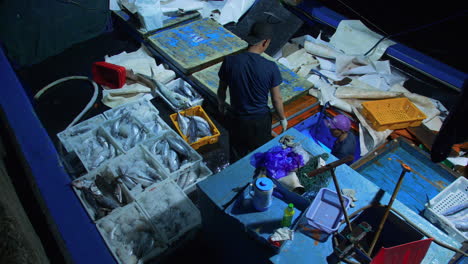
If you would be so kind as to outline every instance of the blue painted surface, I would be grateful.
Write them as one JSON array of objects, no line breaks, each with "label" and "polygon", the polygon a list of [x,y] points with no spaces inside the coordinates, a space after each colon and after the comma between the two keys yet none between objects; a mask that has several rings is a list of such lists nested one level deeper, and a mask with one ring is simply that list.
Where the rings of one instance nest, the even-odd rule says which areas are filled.
[{"label": "blue painted surface", "polygon": [[[204,197],[221,211],[223,206],[234,198],[236,193],[232,188],[245,186],[252,178],[254,170],[249,161],[251,155],[257,152],[264,152],[277,144],[282,135],[290,135],[295,137],[310,154],[315,155],[323,154],[324,150],[312,140],[297,130],[292,128],[222,171],[199,183],[198,186]],[[326,257],[332,253],[331,237],[325,237],[321,243],[296,230],[294,240],[284,243],[279,253],[271,257],[270,261],[274,263],[326,263]],[[356,208],[350,208],[348,212],[352,213],[357,209],[370,204],[379,191],[379,187],[346,165],[342,165],[335,170],[341,188],[353,188],[357,193]],[[460,244],[438,229],[425,219],[414,212],[397,199],[392,206],[432,236],[439,240],[456,247],[460,247]],[[454,253],[433,243],[422,263],[447,263]],[[244,229],[238,226],[234,227],[226,225],[220,219],[210,220],[225,229],[238,228],[238,233]],[[388,204],[391,195],[385,192],[379,203]],[[243,252],[242,243],[236,243],[236,252]],[[336,190],[332,181],[327,188]],[[211,232],[217,232],[214,225],[209,227]],[[328,162],[332,162],[337,159],[331,155]],[[202,209],[202,215],[213,214]],[[247,257],[243,263],[260,263],[258,262],[250,262]],[[224,243],[229,244],[229,240]]]},{"label": "blue painted surface", "polygon": [[[468,78],[468,74],[460,71],[413,49],[398,43],[398,44],[391,46],[387,49],[386,54],[396,58],[416,68],[445,82],[461,89],[464,81]],[[347,18],[325,7],[317,1],[301,1],[303,2],[297,7],[306,13],[322,22],[335,28],[337,28],[341,20],[345,20]],[[305,16],[298,13],[296,14],[300,17],[305,18]],[[305,19],[306,22],[311,23],[310,19]]]},{"label": "blue painted surface", "polygon": [[444,169],[438,164],[433,163],[427,155],[409,144],[411,143],[401,140],[393,141],[386,145],[381,153],[372,157],[373,158],[367,161],[355,169],[375,184],[387,192],[392,192],[401,173],[400,160],[412,168],[415,171],[406,173],[400,190],[396,198],[417,213],[422,213],[425,204],[447,186],[456,179],[454,175]]},{"label": "blue painted surface", "polygon": [[10,127],[14,133],[21,153],[26,161],[41,195],[53,220],[74,263],[115,263],[114,259],[107,248],[95,225],[88,216],[83,207],[70,186],[70,178],[61,165],[56,150],[47,133],[38,119],[24,90],[17,78],[1,48],[0,50],[0,80],[2,84],[2,96],[0,96],[0,104]]}]

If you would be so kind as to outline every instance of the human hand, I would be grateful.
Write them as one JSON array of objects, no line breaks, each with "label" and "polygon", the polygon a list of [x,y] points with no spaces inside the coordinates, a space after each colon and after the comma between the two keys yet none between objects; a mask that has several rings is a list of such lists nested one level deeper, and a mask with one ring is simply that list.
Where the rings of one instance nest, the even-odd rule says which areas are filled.
[{"label": "human hand", "polygon": [[282,125],[283,131],[281,132],[285,132],[287,129],[288,123],[287,119],[283,119],[280,121],[281,127]]},{"label": "human hand", "polygon": [[218,103],[218,111],[219,111],[221,115],[225,115],[226,111],[226,108],[225,103]]}]

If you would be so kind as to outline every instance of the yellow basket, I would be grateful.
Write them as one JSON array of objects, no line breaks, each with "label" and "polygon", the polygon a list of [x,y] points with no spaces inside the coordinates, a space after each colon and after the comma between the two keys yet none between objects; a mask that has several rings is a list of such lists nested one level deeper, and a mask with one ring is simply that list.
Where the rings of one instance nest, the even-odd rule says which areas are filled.
[{"label": "yellow basket", "polygon": [[407,98],[395,98],[389,99],[369,101],[362,103],[363,109],[363,114],[374,129],[378,131],[401,129],[411,127],[419,126],[426,117],[426,115],[421,111]]},{"label": "yellow basket", "polygon": [[192,148],[196,149],[207,144],[212,144],[218,142],[219,137],[221,133],[219,131],[206,113],[200,105],[178,112],[182,115],[187,116],[195,116],[193,115],[199,116],[205,119],[209,123],[211,130],[212,136],[203,137],[196,141],[190,144],[189,141],[188,137],[181,132],[177,119],[177,113],[171,114],[170,118],[176,128],[178,132],[185,141],[189,143]]}]

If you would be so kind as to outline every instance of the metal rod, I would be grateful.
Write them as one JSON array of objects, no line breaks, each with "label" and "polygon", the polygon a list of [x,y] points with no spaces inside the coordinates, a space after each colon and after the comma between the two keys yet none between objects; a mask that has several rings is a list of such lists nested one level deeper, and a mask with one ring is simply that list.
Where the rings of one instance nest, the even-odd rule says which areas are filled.
[{"label": "metal rod", "polygon": [[353,155],[348,155],[346,157],[331,163],[325,165],[308,173],[308,177],[312,177],[316,175],[324,172],[339,166],[343,164],[351,161],[354,159]]},{"label": "metal rod", "polygon": [[344,205],[343,196],[342,198],[341,190],[338,183],[335,173],[334,169],[331,169],[331,173],[332,177],[339,199],[342,210],[345,217],[346,222],[351,233],[352,229],[345,206]]},{"label": "metal rod", "polygon": [[382,230],[390,211],[393,203],[397,195],[402,184],[403,179],[406,172],[411,171],[411,168],[407,165],[403,163],[401,164],[403,169],[400,175],[397,183],[391,197],[390,201],[385,210],[384,216],[383,216],[373,240],[371,244],[370,248],[367,255],[371,256],[373,250]]}]

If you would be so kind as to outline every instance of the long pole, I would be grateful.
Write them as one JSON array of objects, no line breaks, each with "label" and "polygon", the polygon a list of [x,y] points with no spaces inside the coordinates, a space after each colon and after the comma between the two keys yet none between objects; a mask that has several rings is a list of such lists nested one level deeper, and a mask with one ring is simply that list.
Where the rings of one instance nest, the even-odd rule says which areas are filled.
[{"label": "long pole", "polygon": [[332,167],[331,172],[332,177],[335,187],[336,191],[338,195],[340,203],[343,213],[345,217],[346,222],[351,233],[352,229],[349,218],[347,213],[346,208],[344,205],[343,196],[342,198],[341,190],[338,183],[335,173],[335,169],[333,168]]},{"label": "long pole", "polygon": [[367,255],[371,256],[373,250],[382,230],[390,211],[393,203],[397,195],[402,184],[403,179],[406,172],[411,171],[411,168],[407,165],[403,163],[401,164],[403,169],[400,175],[396,186],[394,190],[389,203],[386,208],[384,215],[380,223],[375,236],[371,244],[370,248]]}]

